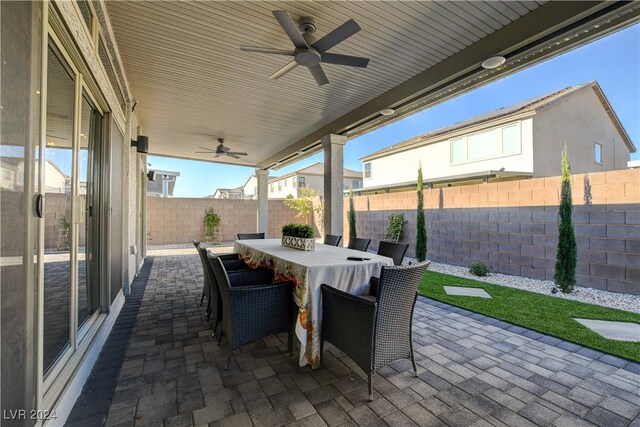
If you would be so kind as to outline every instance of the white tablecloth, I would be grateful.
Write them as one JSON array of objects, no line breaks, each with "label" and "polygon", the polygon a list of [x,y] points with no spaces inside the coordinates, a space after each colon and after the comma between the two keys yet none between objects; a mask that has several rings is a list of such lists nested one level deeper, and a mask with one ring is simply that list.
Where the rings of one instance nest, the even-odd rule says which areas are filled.
[{"label": "white tablecloth", "polygon": [[[320,363],[320,330],[322,318],[320,285],[324,283],[355,295],[367,293],[370,276],[379,276],[382,266],[394,265],[392,259],[374,254],[316,243],[315,251],[303,251],[282,246],[280,239],[262,239],[235,241],[234,250],[252,267],[266,266],[273,269],[278,280],[293,280],[295,284],[294,299],[299,308],[298,320],[296,324],[296,335],[301,342],[300,367],[309,364],[315,369]],[[370,260],[360,261],[346,260],[350,256],[370,258]]]}]

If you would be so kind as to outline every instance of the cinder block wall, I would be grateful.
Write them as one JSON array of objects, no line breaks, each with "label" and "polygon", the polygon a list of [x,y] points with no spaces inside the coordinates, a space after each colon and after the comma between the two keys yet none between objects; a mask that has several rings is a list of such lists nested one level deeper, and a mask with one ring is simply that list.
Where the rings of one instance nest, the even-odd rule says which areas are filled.
[{"label": "cinder block wall", "polygon": [[[208,207],[212,207],[221,218],[221,224],[218,237],[219,241],[232,241],[236,239],[236,234],[256,232],[258,200],[243,200],[147,197],[147,233],[148,245],[156,245],[182,243],[187,243],[194,239],[204,239],[204,227],[203,223],[204,213]],[[268,237],[279,237],[282,225],[291,222],[311,223],[311,218],[297,218],[294,211],[285,206],[282,200],[269,200],[269,228]]]},{"label": "cinder block wall", "polygon": [[[490,264],[497,272],[541,279],[553,280],[557,242],[557,223],[560,177],[553,177],[425,190],[425,210],[428,238],[428,260],[464,266],[480,261]],[[572,190],[574,205],[574,223],[578,246],[577,278],[580,285],[617,292],[640,294],[640,169],[614,171],[590,174],[592,205],[584,206],[584,175],[572,176]],[[383,236],[389,216],[394,213],[404,213],[407,220],[402,241],[411,244],[407,256],[414,256],[416,232],[416,192],[402,192],[355,197],[358,236],[373,238],[372,247],[376,248]],[[345,200],[344,236],[348,236],[347,210],[349,203]]]}]

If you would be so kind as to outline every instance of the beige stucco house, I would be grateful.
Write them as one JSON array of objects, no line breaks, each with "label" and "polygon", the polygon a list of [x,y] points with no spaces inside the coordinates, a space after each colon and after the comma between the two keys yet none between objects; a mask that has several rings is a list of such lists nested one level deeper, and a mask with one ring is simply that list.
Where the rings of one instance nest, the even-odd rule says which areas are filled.
[{"label": "beige stucco house", "polygon": [[[268,198],[273,199],[283,199],[289,196],[296,198],[299,197],[301,189],[305,187],[313,189],[318,195],[322,195],[324,190],[324,165],[321,161],[309,166],[289,173],[281,176],[269,178],[268,189]],[[257,179],[254,174],[242,186],[231,189],[216,189],[213,198],[220,198],[257,199]],[[343,182],[345,190],[358,189],[362,187],[362,173],[351,169],[344,168],[343,173]]]},{"label": "beige stucco house", "polygon": [[424,182],[430,186],[442,186],[489,181],[560,175],[560,154],[566,143],[573,173],[599,172],[626,168],[629,157],[636,149],[608,101],[600,85],[594,81],[547,94],[516,104],[476,116],[447,127],[436,130],[375,152],[363,158],[363,191],[382,191],[406,189],[415,185],[419,163],[422,162]]}]

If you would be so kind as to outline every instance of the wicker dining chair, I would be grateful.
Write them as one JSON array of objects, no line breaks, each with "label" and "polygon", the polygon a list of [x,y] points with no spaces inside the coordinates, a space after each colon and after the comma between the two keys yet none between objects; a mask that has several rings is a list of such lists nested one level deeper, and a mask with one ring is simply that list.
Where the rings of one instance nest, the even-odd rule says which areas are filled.
[{"label": "wicker dining chair", "polygon": [[[212,309],[216,308],[218,299],[215,291],[215,278],[207,257],[207,249],[199,242],[196,247],[202,263],[204,280],[201,301],[201,306],[206,295],[207,301],[207,307],[205,314],[207,320],[210,318]],[[219,256],[229,271],[236,271],[247,270],[250,268],[243,260],[239,258],[238,254],[225,254]],[[196,245],[196,240],[192,242]]]},{"label": "wicker dining chair", "polygon": [[339,235],[334,235],[326,234],[323,243],[327,245],[334,246],[338,246],[343,236]]},{"label": "wicker dining chair", "polygon": [[367,251],[369,246],[371,242],[371,239],[361,238],[349,238],[348,248],[365,252]]},{"label": "wicker dining chair", "polygon": [[[229,255],[217,255],[207,251],[204,254],[210,278],[210,311],[214,327],[212,336],[215,336],[218,325],[223,320],[223,308],[220,290],[213,268],[212,260],[217,259],[221,260],[230,279],[232,286],[242,286],[251,285],[257,283],[273,283],[273,270],[265,267],[253,269],[249,268],[231,270],[226,267],[235,260],[225,262],[223,258]],[[231,264],[232,268],[235,265]]]},{"label": "wicker dining chair", "polygon": [[385,241],[380,241],[377,253],[379,255],[388,257],[393,259],[394,265],[399,266],[402,264],[405,255],[409,246],[408,244],[404,244]]},{"label": "wicker dining chair", "polygon": [[[207,269],[205,261],[202,256],[199,249],[200,242],[194,239],[192,242],[198,252],[202,264],[203,272],[203,280],[204,280],[201,298],[200,305],[202,305],[205,297],[209,300],[210,280],[210,278],[207,272]],[[209,309],[208,307],[206,314],[208,314]]]},{"label": "wicker dining chair", "polygon": [[405,358],[411,360],[415,377],[417,372],[412,343],[412,319],[417,296],[417,288],[428,267],[430,260],[421,263],[405,266],[396,266],[382,267],[379,279],[371,280],[377,284],[376,295],[369,298],[350,294],[325,284],[321,284],[322,300],[322,321],[320,353],[322,359],[325,340],[329,342],[349,356],[368,376],[369,400],[373,400],[372,377],[378,369],[396,360]]},{"label": "wicker dining chair", "polygon": [[288,332],[288,350],[292,354],[293,316],[293,281],[274,283],[265,283],[261,284],[254,282],[245,286],[237,286],[236,278],[228,275],[220,259],[210,257],[212,266],[221,295],[223,311],[222,326],[222,332],[219,337],[218,344],[220,344],[223,334],[229,338],[229,351],[224,370],[228,369],[234,350],[250,342],[263,337],[284,332]]},{"label": "wicker dining chair", "polygon": [[237,234],[238,240],[264,239],[265,239],[265,233],[239,233]]}]

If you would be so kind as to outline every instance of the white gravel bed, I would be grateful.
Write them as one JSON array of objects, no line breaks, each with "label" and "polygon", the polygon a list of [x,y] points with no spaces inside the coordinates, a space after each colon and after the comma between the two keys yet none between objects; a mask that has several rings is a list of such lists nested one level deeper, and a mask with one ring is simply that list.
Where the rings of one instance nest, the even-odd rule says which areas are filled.
[{"label": "white gravel bed", "polygon": [[[589,303],[611,308],[615,308],[632,312],[640,313],[640,295],[634,295],[615,293],[576,285],[573,292],[569,294],[565,294],[559,291],[555,294],[550,293],[555,286],[554,281],[540,280],[524,277],[495,273],[485,277],[478,277],[469,272],[467,267],[444,264],[432,262],[429,267],[430,271],[442,273],[492,284],[516,288],[547,295],[554,297]],[[415,259],[405,258],[405,262],[418,262]]]}]

